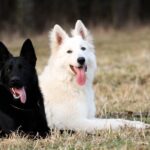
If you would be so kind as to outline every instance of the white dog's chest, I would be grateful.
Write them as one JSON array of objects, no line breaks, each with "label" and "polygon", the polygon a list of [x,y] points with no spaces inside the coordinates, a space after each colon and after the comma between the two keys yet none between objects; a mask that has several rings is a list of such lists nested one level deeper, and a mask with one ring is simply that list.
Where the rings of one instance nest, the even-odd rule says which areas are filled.
[{"label": "white dog's chest", "polygon": [[[62,95],[61,90],[59,90],[60,95],[59,97],[58,92],[56,93],[58,94],[53,97],[51,97],[51,99],[45,101],[45,109],[48,122],[49,126],[54,127],[56,124],[57,126],[63,124],[65,121],[65,125],[66,123],[81,117],[84,118],[89,118],[94,117],[95,112],[95,108],[94,103],[90,102],[91,95],[89,98],[89,92],[87,96],[87,92],[76,92],[78,91],[70,92],[72,91],[65,93],[64,90]],[[53,94],[54,96],[54,92],[53,90]],[[92,92],[91,93],[92,95]]]}]

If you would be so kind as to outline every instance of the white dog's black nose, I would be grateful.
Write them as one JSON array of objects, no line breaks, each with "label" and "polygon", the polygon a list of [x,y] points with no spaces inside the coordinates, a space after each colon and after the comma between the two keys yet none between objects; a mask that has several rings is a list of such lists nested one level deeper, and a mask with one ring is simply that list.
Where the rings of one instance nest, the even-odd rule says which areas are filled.
[{"label": "white dog's black nose", "polygon": [[83,65],[85,62],[85,58],[83,57],[79,57],[77,60],[77,62],[81,65]]}]

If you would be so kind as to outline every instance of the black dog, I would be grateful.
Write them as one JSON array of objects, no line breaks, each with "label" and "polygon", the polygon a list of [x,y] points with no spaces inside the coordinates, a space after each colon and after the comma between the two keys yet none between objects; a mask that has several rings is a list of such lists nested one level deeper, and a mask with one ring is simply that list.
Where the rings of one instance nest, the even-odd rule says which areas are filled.
[{"label": "black dog", "polygon": [[40,136],[45,136],[49,131],[47,124],[44,107],[42,95],[38,84],[38,80],[36,71],[35,67],[36,63],[36,57],[34,49],[32,43],[28,38],[24,43],[21,50],[20,55],[19,57],[13,57],[3,43],[0,43],[0,128],[2,131],[1,135],[12,132],[13,131],[22,131],[25,133],[32,135],[36,135],[38,132]]}]

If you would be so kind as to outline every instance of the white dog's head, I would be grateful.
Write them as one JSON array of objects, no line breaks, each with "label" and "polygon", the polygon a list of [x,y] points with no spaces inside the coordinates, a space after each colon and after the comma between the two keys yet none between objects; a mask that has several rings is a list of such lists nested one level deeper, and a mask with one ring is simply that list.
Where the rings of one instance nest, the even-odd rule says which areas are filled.
[{"label": "white dog's head", "polygon": [[70,38],[68,35],[59,25],[55,25],[53,29],[50,33],[49,35],[51,43],[50,42],[51,50],[51,56],[53,56],[53,62],[56,58],[59,59],[55,62],[52,63],[54,63],[54,67],[56,67],[64,71],[65,68],[65,70],[69,76],[74,77],[78,85],[84,85],[87,81],[88,80],[93,81],[94,75],[96,68],[96,63],[95,52],[93,44],[91,35],[90,35],[88,30],[80,20],[78,20],[75,25],[75,29],[72,31],[72,35]]}]

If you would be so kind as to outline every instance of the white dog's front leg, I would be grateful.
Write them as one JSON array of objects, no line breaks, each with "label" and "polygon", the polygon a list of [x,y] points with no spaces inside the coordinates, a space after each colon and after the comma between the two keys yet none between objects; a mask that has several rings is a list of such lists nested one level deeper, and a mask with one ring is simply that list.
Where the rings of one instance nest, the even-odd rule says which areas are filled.
[{"label": "white dog's front leg", "polygon": [[73,120],[72,124],[73,123],[69,128],[71,127],[71,129],[85,131],[90,133],[96,130],[105,130],[110,129],[114,130],[125,127],[128,127],[140,129],[145,129],[146,127],[150,127],[150,125],[148,125],[142,122],[138,121],[132,121],[121,119],[101,119],[96,118],[92,119],[81,119],[74,122]]}]

